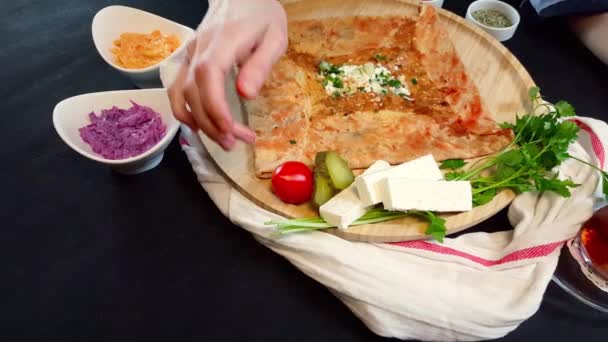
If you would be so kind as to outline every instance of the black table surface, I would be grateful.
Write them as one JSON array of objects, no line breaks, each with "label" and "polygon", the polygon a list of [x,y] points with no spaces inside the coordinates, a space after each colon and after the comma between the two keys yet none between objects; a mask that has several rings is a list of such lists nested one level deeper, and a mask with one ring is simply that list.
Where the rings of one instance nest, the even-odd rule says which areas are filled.
[{"label": "black table surface", "polygon": [[[95,12],[109,4],[122,4],[140,8],[196,28],[205,12],[205,1],[126,0],[122,1],[83,0],[3,1],[0,10],[1,139],[0,158],[0,337],[1,341],[182,340],[212,340],[366,341],[383,339],[373,334],[323,286],[305,276],[283,259],[254,241],[252,236],[223,217],[200,187],[176,141],[170,146],[161,165],[148,173],[130,177],[118,175],[76,154],[56,135],[51,122],[53,106],[62,99],[83,93],[132,88],[131,83],[105,64],[94,48],[89,27]],[[569,31],[562,20],[539,20],[527,5],[521,10],[523,18],[516,36],[504,44],[521,60],[549,100],[568,99],[582,115],[608,119],[608,70]],[[608,336],[608,316],[591,311],[551,283],[539,311],[503,340],[514,341],[548,337],[555,341],[605,341]],[[508,226],[504,211],[477,229]],[[463,16],[468,1],[447,0],[445,7]]]}]

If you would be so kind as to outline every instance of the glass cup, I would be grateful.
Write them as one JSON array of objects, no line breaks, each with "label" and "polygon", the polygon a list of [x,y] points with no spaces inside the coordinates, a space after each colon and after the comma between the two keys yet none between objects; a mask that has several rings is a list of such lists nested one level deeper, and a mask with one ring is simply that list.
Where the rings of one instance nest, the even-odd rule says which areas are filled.
[{"label": "glass cup", "polygon": [[604,207],[594,213],[594,214],[581,228],[573,243],[580,253],[587,267],[594,273],[608,282],[608,207]]}]

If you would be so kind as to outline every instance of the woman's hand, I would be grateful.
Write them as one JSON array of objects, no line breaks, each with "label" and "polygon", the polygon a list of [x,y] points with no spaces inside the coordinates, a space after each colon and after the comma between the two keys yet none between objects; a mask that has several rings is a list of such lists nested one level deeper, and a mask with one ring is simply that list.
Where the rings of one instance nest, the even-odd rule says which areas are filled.
[{"label": "woman's hand", "polygon": [[233,149],[237,138],[251,144],[255,141],[255,134],[251,129],[233,120],[224,92],[225,77],[235,64],[239,66],[236,87],[240,95],[248,99],[255,98],[274,64],[285,51],[287,44],[287,28],[286,17],[282,7],[276,0],[218,0],[209,2],[209,10],[188,47],[188,59],[183,63],[175,80],[169,90],[169,95],[173,112],[177,119],[195,130],[200,129],[209,137],[227,150]]}]

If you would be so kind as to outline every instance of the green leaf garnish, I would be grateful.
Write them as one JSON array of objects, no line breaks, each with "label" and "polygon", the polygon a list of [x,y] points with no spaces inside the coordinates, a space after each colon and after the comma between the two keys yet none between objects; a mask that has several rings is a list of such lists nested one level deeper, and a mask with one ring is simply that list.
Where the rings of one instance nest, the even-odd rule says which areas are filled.
[{"label": "green leaf garnish", "polygon": [[473,204],[475,207],[478,206],[485,204],[491,201],[496,195],[497,194],[496,189],[489,189],[482,192],[473,195]]},{"label": "green leaf garnish", "polygon": [[571,194],[569,188],[574,188],[580,185],[573,183],[571,179],[561,180],[557,179],[557,177],[549,178],[545,178],[536,176],[538,177],[534,177],[534,181],[536,189],[541,192],[544,191],[551,191],[556,193],[563,197],[570,197]]},{"label": "green leaf garnish", "polygon": [[342,74],[342,72],[339,67],[330,63],[326,61],[321,61],[319,65],[319,74],[323,75],[323,76],[338,75]]},{"label": "green leaf garnish", "polygon": [[296,144],[296,140],[292,140],[294,139],[290,140],[289,139],[289,143],[293,145]]},{"label": "green leaf garnish", "polygon": [[343,86],[343,81],[339,78],[333,78],[335,79],[331,80],[333,84],[334,87],[339,88],[343,88],[344,84]]},{"label": "green leaf garnish", "polygon": [[388,81],[387,80],[387,85],[396,88],[398,88],[402,86],[401,82],[396,79],[392,79]]},{"label": "green leaf garnish", "polygon": [[604,195],[604,197],[608,202],[608,173],[604,171],[599,167],[593,164],[589,163],[574,156],[569,156],[569,157],[594,169],[599,172],[602,178],[602,191]]},{"label": "green leaf garnish", "polygon": [[602,175],[602,189],[605,199],[608,200],[608,174],[602,170],[600,170],[600,171]]},{"label": "green leaf garnish", "polygon": [[374,57],[376,60],[381,61],[386,61],[386,57],[382,55],[378,54],[377,53]]},{"label": "green leaf garnish", "polygon": [[538,98],[540,90],[540,88],[536,86],[529,88],[528,94],[530,101],[534,103]]},{"label": "green leaf garnish", "polygon": [[321,61],[319,65],[319,69],[321,72],[325,72],[329,71],[332,65],[329,62],[325,61]]},{"label": "green leaf garnish", "polygon": [[514,167],[522,163],[522,161],[524,158],[523,153],[521,150],[517,149],[514,149],[507,151],[504,153],[500,154],[497,158],[499,162],[499,165],[505,165]]},{"label": "green leaf garnish", "polygon": [[504,123],[499,123],[499,127],[503,129],[513,129],[514,127],[514,125],[510,123],[506,122],[502,122]]},{"label": "green leaf garnish", "polygon": [[573,106],[567,102],[562,100],[563,101],[558,101],[555,105],[556,110],[560,117],[564,117],[575,116],[576,114]]},{"label": "green leaf garnish", "polygon": [[458,180],[464,177],[465,173],[463,172],[449,172],[444,175],[445,180]]},{"label": "green leaf garnish", "polygon": [[442,218],[430,211],[423,212],[414,212],[415,215],[420,216],[426,219],[430,223],[425,231],[425,234],[434,237],[432,238],[441,243],[443,242],[445,235],[447,230],[445,226],[445,219]]},{"label": "green leaf garnish", "polygon": [[411,82],[413,85],[417,85],[418,82],[416,78],[412,78],[411,81]]},{"label": "green leaf garnish", "polygon": [[461,159],[447,159],[449,160],[444,160],[440,166],[438,167],[441,169],[458,169],[466,165],[465,161]]}]

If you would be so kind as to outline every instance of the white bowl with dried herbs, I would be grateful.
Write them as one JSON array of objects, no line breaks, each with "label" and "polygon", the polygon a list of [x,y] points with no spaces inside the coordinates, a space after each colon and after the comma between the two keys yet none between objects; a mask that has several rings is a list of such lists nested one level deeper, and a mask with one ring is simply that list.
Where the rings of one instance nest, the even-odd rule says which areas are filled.
[{"label": "white bowl with dried herbs", "polygon": [[494,0],[477,0],[469,5],[466,15],[466,19],[484,30],[501,42],[510,39],[514,34],[520,22],[520,16],[517,10],[513,7],[505,2]]}]

